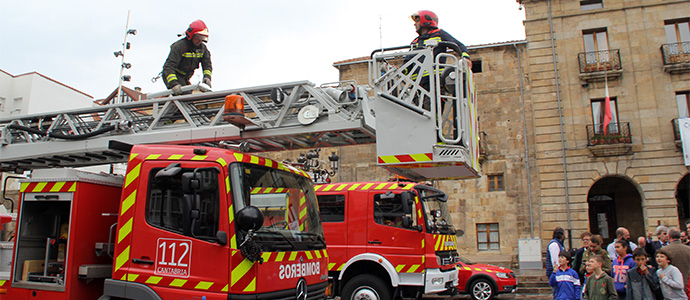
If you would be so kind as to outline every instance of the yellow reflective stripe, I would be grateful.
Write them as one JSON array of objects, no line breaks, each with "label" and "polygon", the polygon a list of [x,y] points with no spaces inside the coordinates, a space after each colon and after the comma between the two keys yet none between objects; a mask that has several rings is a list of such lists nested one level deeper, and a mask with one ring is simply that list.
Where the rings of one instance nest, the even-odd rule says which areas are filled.
[{"label": "yellow reflective stripe", "polygon": [[243,291],[247,292],[251,292],[256,290],[256,278],[253,278],[253,280],[251,282]]},{"label": "yellow reflective stripe", "polygon": [[306,251],[305,253],[308,259],[313,259],[311,252],[312,251]]},{"label": "yellow reflective stripe", "polygon": [[263,252],[261,255],[264,261],[264,262],[268,262],[270,258],[271,254],[270,252]]},{"label": "yellow reflective stripe", "polygon": [[134,205],[135,201],[136,195],[137,190],[134,190],[122,203],[121,215],[123,215],[130,207]]},{"label": "yellow reflective stripe", "polygon": [[139,177],[141,166],[141,164],[137,164],[134,168],[132,168],[130,172],[126,174],[125,187],[124,185],[125,189],[127,187],[135,180]]},{"label": "yellow reflective stripe", "polygon": [[28,183],[24,182],[26,183],[21,183],[20,188],[20,192],[23,192],[21,193],[25,192],[26,188],[27,189],[29,185],[29,183]]},{"label": "yellow reflective stripe", "polygon": [[170,286],[177,287],[181,287],[189,280],[178,279],[174,279],[170,284]]},{"label": "yellow reflective stripe", "polygon": [[172,82],[170,81],[178,80],[176,76],[177,75],[173,73],[173,74],[168,75],[166,78],[167,82]]},{"label": "yellow reflective stripe", "polygon": [[211,282],[206,282],[202,281],[200,282],[199,282],[195,288],[196,289],[200,289],[207,290],[215,283]]},{"label": "yellow reflective stripe", "polygon": [[129,246],[124,250],[123,250],[121,254],[117,256],[116,262],[115,271],[119,270],[129,259],[130,246],[129,248]]},{"label": "yellow reflective stripe", "polygon": [[404,265],[400,265],[396,266],[396,270],[399,274],[401,271],[405,266],[406,265]]},{"label": "yellow reflective stripe", "polygon": [[76,190],[77,181],[76,183],[75,181],[69,189],[68,192],[75,192]]},{"label": "yellow reflective stripe", "polygon": [[373,187],[374,183],[369,183],[365,185],[362,189],[363,190],[368,190],[372,185]]},{"label": "yellow reflective stripe", "polygon": [[331,269],[332,271],[335,265],[335,263],[330,263],[328,264],[328,268],[329,272]]},{"label": "yellow reflective stripe", "polygon": [[212,76],[212,72],[209,70],[204,70],[203,73],[205,75]]},{"label": "yellow reflective stripe", "polygon": [[144,159],[147,160],[153,160],[157,159],[162,155],[158,154],[152,154],[148,156]]},{"label": "yellow reflective stripe", "polygon": [[297,253],[298,252],[291,252],[289,259],[289,261],[294,261],[296,259]]},{"label": "yellow reflective stripe", "polygon": [[407,273],[413,273],[421,266],[419,265],[413,265],[408,269]]},{"label": "yellow reflective stripe", "polygon": [[379,184],[376,188],[375,186],[375,190],[379,190],[384,188],[388,183],[383,183]]},{"label": "yellow reflective stripe", "polygon": [[219,158],[215,161],[219,163],[224,167],[228,164],[227,163],[222,157],[220,158]]},{"label": "yellow reflective stripe", "polygon": [[233,269],[231,276],[232,280],[231,284],[234,286],[240,278],[241,279],[248,272],[253,265],[253,263],[246,259],[244,259],[237,267]]},{"label": "yellow reflective stripe", "polygon": [[140,275],[136,274],[127,274],[127,281],[135,281],[136,279]]},{"label": "yellow reflective stripe", "polygon": [[340,191],[344,189],[346,186],[347,188],[347,184],[341,184],[340,187],[339,185],[337,189],[336,187],[336,191]]},{"label": "yellow reflective stripe", "polygon": [[357,184],[353,184],[350,188],[348,188],[349,191],[354,190],[362,184],[359,183],[355,183]]},{"label": "yellow reflective stripe", "polygon": [[316,253],[315,254],[317,258],[321,258],[322,257],[320,252],[318,250],[314,252]]},{"label": "yellow reflective stripe", "polygon": [[162,279],[162,277],[156,276],[150,276],[145,282],[145,283],[150,284],[158,284]]},{"label": "yellow reflective stripe", "polygon": [[205,160],[207,157],[207,155],[197,155],[193,157],[192,156],[192,160]]},{"label": "yellow reflective stripe", "polygon": [[279,252],[277,255],[276,260],[274,261],[278,262],[282,261],[284,259],[285,253],[286,252]]},{"label": "yellow reflective stripe", "polygon": [[56,182],[52,188],[51,187],[50,192],[59,192],[62,187],[67,183],[65,182]]},{"label": "yellow reflective stripe", "polygon": [[220,291],[224,292],[227,292],[229,289],[229,285],[225,284],[227,285]]},{"label": "yellow reflective stripe", "polygon": [[183,57],[188,58],[202,58],[204,54],[203,52],[199,53],[186,52],[182,54]]},{"label": "yellow reflective stripe", "polygon": [[47,184],[47,182],[39,182],[32,191],[33,192],[42,192],[42,191],[45,187]]},{"label": "yellow reflective stripe", "polygon": [[172,155],[167,159],[170,160],[179,160],[185,155]]},{"label": "yellow reflective stripe", "polygon": [[120,229],[118,235],[118,243],[120,243],[130,232],[131,234],[132,228],[133,218],[130,218]]},{"label": "yellow reflective stripe", "polygon": [[324,188],[323,191],[328,191],[332,189],[332,188],[336,186],[334,184],[330,184]]}]

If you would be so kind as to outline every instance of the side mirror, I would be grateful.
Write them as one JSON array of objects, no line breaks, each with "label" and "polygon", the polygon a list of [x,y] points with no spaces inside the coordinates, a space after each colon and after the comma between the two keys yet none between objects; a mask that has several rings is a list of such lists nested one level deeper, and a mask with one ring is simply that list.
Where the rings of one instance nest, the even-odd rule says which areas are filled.
[{"label": "side mirror", "polygon": [[403,216],[402,219],[402,226],[405,228],[411,228],[413,223],[411,218],[408,216]]},{"label": "side mirror", "polygon": [[219,245],[224,246],[227,244],[228,240],[227,234],[226,232],[221,230],[216,233],[217,242]]},{"label": "side mirror", "polygon": [[182,170],[181,166],[180,168],[180,163],[172,163],[165,168],[161,170],[156,173],[155,178],[158,179],[173,177],[180,173]]},{"label": "side mirror", "polygon": [[188,194],[194,193],[202,188],[202,183],[200,173],[188,172],[182,174],[182,187],[183,193]]},{"label": "side mirror", "polygon": [[401,205],[404,213],[407,214],[411,214],[412,212],[412,206],[410,205],[414,204],[412,193],[408,192],[404,192],[401,194]]},{"label": "side mirror", "polygon": [[237,216],[237,222],[241,230],[246,231],[252,230],[255,231],[261,228],[264,221],[264,217],[260,209],[254,206],[248,206],[238,211]]}]

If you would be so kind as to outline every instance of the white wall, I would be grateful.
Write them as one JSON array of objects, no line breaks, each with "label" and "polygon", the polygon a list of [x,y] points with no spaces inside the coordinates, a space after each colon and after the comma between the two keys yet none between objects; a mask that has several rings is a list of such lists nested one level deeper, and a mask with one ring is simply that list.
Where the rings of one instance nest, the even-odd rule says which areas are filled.
[{"label": "white wall", "polygon": [[5,102],[0,112],[0,117],[9,117],[13,115],[23,114],[31,114],[79,108],[91,107],[93,103],[93,98],[64,85],[35,73],[30,73],[14,77],[0,71],[0,101]]}]

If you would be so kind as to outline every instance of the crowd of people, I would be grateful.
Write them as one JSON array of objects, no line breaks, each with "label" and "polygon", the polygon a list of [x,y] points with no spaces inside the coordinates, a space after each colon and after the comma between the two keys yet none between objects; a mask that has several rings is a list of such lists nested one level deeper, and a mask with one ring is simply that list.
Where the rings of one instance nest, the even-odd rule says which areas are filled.
[{"label": "crowd of people", "polygon": [[553,236],[547,247],[546,274],[552,287],[554,299],[578,300],[583,299],[595,300],[606,299],[610,300],[619,299],[639,300],[644,299],[680,299],[685,300],[690,299],[690,286],[687,279],[690,274],[690,243],[687,230],[690,222],[686,222],[684,231],[676,227],[658,226],[654,233],[648,233],[646,237],[639,237],[636,243],[631,241],[629,231],[623,227],[617,228],[615,241],[603,246],[603,239],[600,235],[586,232],[580,236],[583,247],[572,253],[564,248],[565,230],[559,227],[554,229]]}]

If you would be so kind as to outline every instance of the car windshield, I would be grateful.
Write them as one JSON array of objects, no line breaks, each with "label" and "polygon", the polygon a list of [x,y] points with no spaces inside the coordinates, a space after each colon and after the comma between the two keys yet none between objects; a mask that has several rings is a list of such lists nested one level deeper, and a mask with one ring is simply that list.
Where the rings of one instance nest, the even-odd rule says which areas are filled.
[{"label": "car windshield", "polygon": [[475,263],[468,259],[462,256],[458,256],[459,259],[461,263],[467,265],[471,265],[475,264]]},{"label": "car windshield", "polygon": [[418,192],[423,205],[426,222],[427,232],[435,234],[455,234],[456,232],[452,222],[447,202],[447,195],[443,192],[432,187],[421,185],[414,187]]},{"label": "car windshield", "polygon": [[243,163],[234,163],[230,165],[235,212],[249,205],[254,206],[260,209],[264,218],[263,226],[257,231],[252,239],[266,251],[296,251],[325,249],[325,242],[316,198],[311,180],[307,178],[294,173],[258,165]]}]

